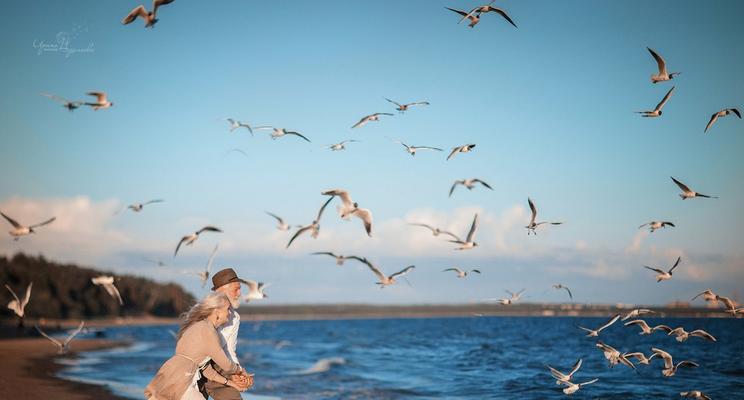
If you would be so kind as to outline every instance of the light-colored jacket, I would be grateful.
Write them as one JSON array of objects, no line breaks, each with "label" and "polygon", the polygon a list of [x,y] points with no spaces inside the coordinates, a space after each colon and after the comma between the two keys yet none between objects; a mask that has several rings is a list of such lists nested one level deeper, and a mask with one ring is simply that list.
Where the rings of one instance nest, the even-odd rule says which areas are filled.
[{"label": "light-colored jacket", "polygon": [[[239,366],[231,361],[223,350],[221,340],[213,325],[206,319],[195,323],[185,331],[176,345],[175,355],[165,362],[152,380],[147,386],[144,393],[146,399],[157,400],[180,400],[183,395],[192,383],[200,364],[208,357],[221,368],[225,375],[231,375],[239,371]],[[208,362],[202,372],[207,379],[220,382],[224,382],[225,377],[217,373]]]}]

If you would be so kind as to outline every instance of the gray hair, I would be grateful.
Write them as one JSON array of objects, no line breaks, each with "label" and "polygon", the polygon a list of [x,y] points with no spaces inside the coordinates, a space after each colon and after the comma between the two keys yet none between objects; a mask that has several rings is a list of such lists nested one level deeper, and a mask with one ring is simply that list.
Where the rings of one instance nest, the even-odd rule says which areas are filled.
[{"label": "gray hair", "polygon": [[182,323],[180,328],[176,336],[176,340],[179,340],[188,328],[195,323],[206,319],[214,310],[224,306],[226,304],[230,304],[228,297],[224,294],[220,292],[213,292],[208,295],[189,309],[189,310],[181,315]]}]

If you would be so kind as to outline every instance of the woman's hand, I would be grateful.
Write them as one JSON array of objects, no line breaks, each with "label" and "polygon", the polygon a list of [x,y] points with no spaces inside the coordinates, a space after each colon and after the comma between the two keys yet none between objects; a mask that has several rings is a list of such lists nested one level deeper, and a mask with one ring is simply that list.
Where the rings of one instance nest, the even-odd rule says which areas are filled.
[{"label": "woman's hand", "polygon": [[235,380],[228,379],[227,383],[227,387],[228,386],[232,387],[241,392],[246,391],[248,388],[248,386],[244,385],[242,385],[234,381]]}]

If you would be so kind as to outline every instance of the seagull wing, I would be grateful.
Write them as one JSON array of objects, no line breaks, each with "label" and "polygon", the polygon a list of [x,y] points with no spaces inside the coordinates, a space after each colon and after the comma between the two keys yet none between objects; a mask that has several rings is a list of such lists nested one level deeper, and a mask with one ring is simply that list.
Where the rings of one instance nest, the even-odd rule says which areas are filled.
[{"label": "seagull wing", "polygon": [[40,223],[33,225],[32,225],[28,228],[33,228],[43,226],[51,223],[56,220],[56,217],[55,217],[50,218],[50,219]]},{"label": "seagull wing", "polygon": [[516,28],[518,27],[516,25],[513,21],[507,14],[504,10],[500,9],[501,8],[490,7],[490,11],[491,11],[495,12],[499,14],[511,24]]},{"label": "seagull wing", "polygon": [[390,275],[389,279],[394,279],[395,277],[402,276],[408,273],[414,269],[416,267],[413,265],[407,267],[402,270],[392,274],[393,275]]},{"label": "seagull wing", "polygon": [[219,244],[216,244],[208,260],[208,262],[206,268],[207,275],[208,277],[211,272],[212,264],[213,264],[214,258],[218,250]]},{"label": "seagull wing", "polygon": [[451,232],[447,231],[440,230],[440,234],[445,234],[450,236],[456,240],[458,242],[462,242],[462,241],[458,236]]},{"label": "seagull wing", "polygon": [[297,132],[291,131],[287,131],[286,134],[293,135],[295,135],[303,139],[308,142],[311,142],[308,138],[301,134]]},{"label": "seagull wing", "polygon": [[[19,306],[22,303],[14,291],[6,284],[4,285],[6,288],[6,289],[10,291],[12,295],[15,299],[15,303],[16,301]],[[9,303],[9,308],[11,308],[10,305]]]},{"label": "seagull wing", "polygon": [[597,329],[598,332],[610,326],[616,322],[621,316],[620,314],[617,314],[609,320],[603,325]]},{"label": "seagull wing", "polygon": [[165,5],[172,3],[175,0],[153,0],[153,17],[155,16],[159,7]]},{"label": "seagull wing", "polygon": [[387,98],[384,99],[387,100],[387,101],[396,105],[399,107],[401,107],[401,104],[392,100],[391,100]]},{"label": "seagull wing", "polygon": [[659,74],[664,75],[668,74],[667,73],[665,62],[661,56],[659,55],[653,50],[647,47],[648,50],[656,61],[657,62]]},{"label": "seagull wing", "polygon": [[164,200],[160,199],[156,199],[148,201],[144,203],[142,204],[145,205],[156,203],[164,202]]},{"label": "seagull wing", "polygon": [[279,223],[283,225],[285,223],[283,219],[280,217],[272,213],[267,211],[266,214],[270,215],[271,216],[276,219]]},{"label": "seagull wing", "polygon": [[586,382],[580,383],[578,384],[580,387],[583,386],[590,384],[592,384],[598,381],[598,378],[595,378],[591,380]]},{"label": "seagull wing", "polygon": [[178,252],[178,251],[183,243],[184,242],[190,237],[188,236],[184,236],[179,242],[174,252],[174,258],[175,258]]},{"label": "seagull wing", "polygon": [[669,99],[674,91],[675,90],[675,86],[673,86],[667,93],[661,101],[662,102],[658,103],[655,109],[655,110],[660,111]]},{"label": "seagull wing", "polygon": [[360,261],[367,265],[370,270],[378,277],[381,282],[386,280],[386,278],[384,274],[380,269],[375,266],[365,258],[364,258],[360,260]]},{"label": "seagull wing", "polygon": [[482,272],[477,269],[472,269],[471,272],[476,272],[474,273],[482,274],[480,273]]},{"label": "seagull wing", "polygon": [[655,268],[654,268],[644,265],[644,267],[650,270],[654,271],[658,273],[663,274],[665,273],[665,271]]},{"label": "seagull wing", "polygon": [[27,288],[26,291],[23,301],[21,302],[21,306],[22,308],[26,306],[28,304],[32,290],[33,282],[30,282],[30,283]]},{"label": "seagull wing", "polygon": [[299,229],[292,237],[289,241],[285,248],[287,248],[291,245],[293,241],[303,233],[312,228],[312,225],[308,225]]},{"label": "seagull wing", "polygon": [[476,182],[481,183],[481,184],[489,189],[493,190],[493,188],[488,184],[486,182],[476,178],[477,179],[473,179],[473,182]]},{"label": "seagull wing", "polygon": [[637,320],[633,320],[628,322],[624,324],[624,326],[635,325],[639,325],[644,331],[648,329],[650,329],[647,323],[643,320],[639,320],[641,319]]},{"label": "seagull wing", "polygon": [[673,368],[673,360],[671,355],[665,351],[662,350],[657,348],[653,348],[651,349],[653,353],[658,355],[659,356],[664,360],[664,364],[666,369],[671,368]]},{"label": "seagull wing", "polygon": [[569,288],[565,286],[562,286],[563,290],[564,289],[568,292],[569,296],[569,297],[572,301],[572,294]]},{"label": "seagull wing", "polygon": [[718,118],[718,113],[714,113],[711,117],[709,121],[704,130],[704,133],[706,133],[709,128],[715,123]]},{"label": "seagull wing", "polygon": [[734,108],[731,108],[727,110],[733,113],[740,119],[742,118],[741,114],[738,109]]},{"label": "seagull wing", "polygon": [[673,329],[668,326],[664,325],[657,325],[651,329],[653,333],[654,332],[658,330],[664,331],[668,333],[670,333]]},{"label": "seagull wing", "polygon": [[681,258],[682,257],[678,257],[678,258],[673,266],[668,272],[670,273],[679,265]]},{"label": "seagull wing", "polygon": [[470,14],[466,12],[461,10],[453,9],[448,7],[444,7],[447,9],[454,12],[459,14],[464,17],[466,17]]},{"label": "seagull wing", "polygon": [[105,283],[107,284],[103,284],[103,286],[106,290],[112,297],[116,298],[120,305],[123,305],[123,301],[121,296],[118,290],[114,284],[112,283]]},{"label": "seagull wing", "polygon": [[429,150],[440,151],[444,151],[440,148],[438,148],[426,146],[417,146],[419,147],[415,147],[419,150]]},{"label": "seagull wing", "polygon": [[354,203],[348,191],[340,189],[333,189],[321,193],[322,195],[337,196],[341,199],[345,207],[352,208]]},{"label": "seagull wing", "polygon": [[424,227],[432,231],[433,232],[435,232],[435,228],[429,225],[420,223],[410,223],[409,225],[415,226],[419,226]]},{"label": "seagull wing", "polygon": [[458,147],[454,147],[448,156],[447,159],[448,160],[454,156],[457,152],[459,152],[460,149],[459,145]]},{"label": "seagull wing", "polygon": [[44,337],[49,340],[56,345],[61,348],[63,347],[62,343],[46,334],[46,333],[39,328],[38,325],[35,325],[36,330]]},{"label": "seagull wing", "polygon": [[706,294],[710,292],[711,293],[713,292],[709,290],[706,290],[702,292],[693,297],[690,301],[693,301],[700,296]]},{"label": "seagull wing", "polygon": [[673,177],[670,177],[677,186],[684,192],[692,192],[688,186],[677,180]]},{"label": "seagull wing", "polygon": [[531,198],[528,197],[528,203],[531,210],[532,216],[531,215],[530,225],[534,224],[536,219],[537,212],[536,207],[531,199]]},{"label": "seagull wing", "polygon": [[461,274],[463,271],[458,268],[449,268],[442,271],[443,272],[450,271],[454,271],[458,273],[459,274]]},{"label": "seagull wing", "polygon": [[583,360],[581,358],[577,360],[577,361],[572,368],[572,369],[568,375],[569,376],[573,375],[576,372],[581,368]]},{"label": "seagull wing", "polygon": [[97,98],[97,103],[106,103],[107,101],[107,97],[105,92],[88,92],[87,95],[94,96]]},{"label": "seagull wing", "polygon": [[458,184],[462,184],[462,181],[458,181],[460,180],[456,181],[455,181],[451,187],[450,191],[449,192],[449,196],[450,198],[455,189]]},{"label": "seagull wing", "polygon": [[195,233],[198,235],[205,231],[216,232],[223,232],[222,230],[216,227],[212,226],[205,226]]},{"label": "seagull wing", "polygon": [[334,196],[331,196],[321,207],[318,212],[316,220],[319,224],[320,220],[320,219],[324,210],[331,201],[332,200]]},{"label": "seagull wing", "polygon": [[143,5],[139,5],[130,11],[130,13],[122,20],[122,24],[126,25],[134,21],[137,17],[141,17],[144,19],[148,17],[148,13]]},{"label": "seagull wing", "polygon": [[22,228],[22,225],[21,225],[15,220],[1,212],[0,211],[0,215],[1,215],[15,228]]},{"label": "seagull wing", "polygon": [[471,227],[466,239],[467,242],[472,242],[476,231],[478,226],[478,214],[476,213],[472,222]]},{"label": "seagull wing", "polygon": [[363,221],[366,233],[371,237],[372,225],[373,220],[371,211],[367,209],[361,208],[356,208],[352,214],[359,218]]},{"label": "seagull wing", "polygon": [[81,321],[76,330],[65,340],[64,345],[65,346],[66,346],[72,341],[75,336],[81,332],[84,326],[84,321]]},{"label": "seagull wing", "polygon": [[366,116],[362,118],[359,121],[351,127],[352,129],[355,128],[360,127],[367,123],[369,121],[369,117],[371,116]]},{"label": "seagull wing", "polygon": [[715,342],[716,340],[717,339],[707,332],[701,329],[696,329],[689,333],[691,336],[695,336],[699,337]]}]

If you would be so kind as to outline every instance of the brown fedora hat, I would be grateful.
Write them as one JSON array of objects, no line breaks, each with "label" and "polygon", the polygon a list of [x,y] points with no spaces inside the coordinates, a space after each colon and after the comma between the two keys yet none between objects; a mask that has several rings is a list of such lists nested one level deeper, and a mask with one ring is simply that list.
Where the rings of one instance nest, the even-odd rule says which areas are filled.
[{"label": "brown fedora hat", "polygon": [[234,282],[238,282],[247,284],[248,282],[242,279],[238,278],[236,272],[231,268],[227,268],[217,272],[213,275],[212,280],[213,286],[211,290],[213,291],[222,286]]}]

